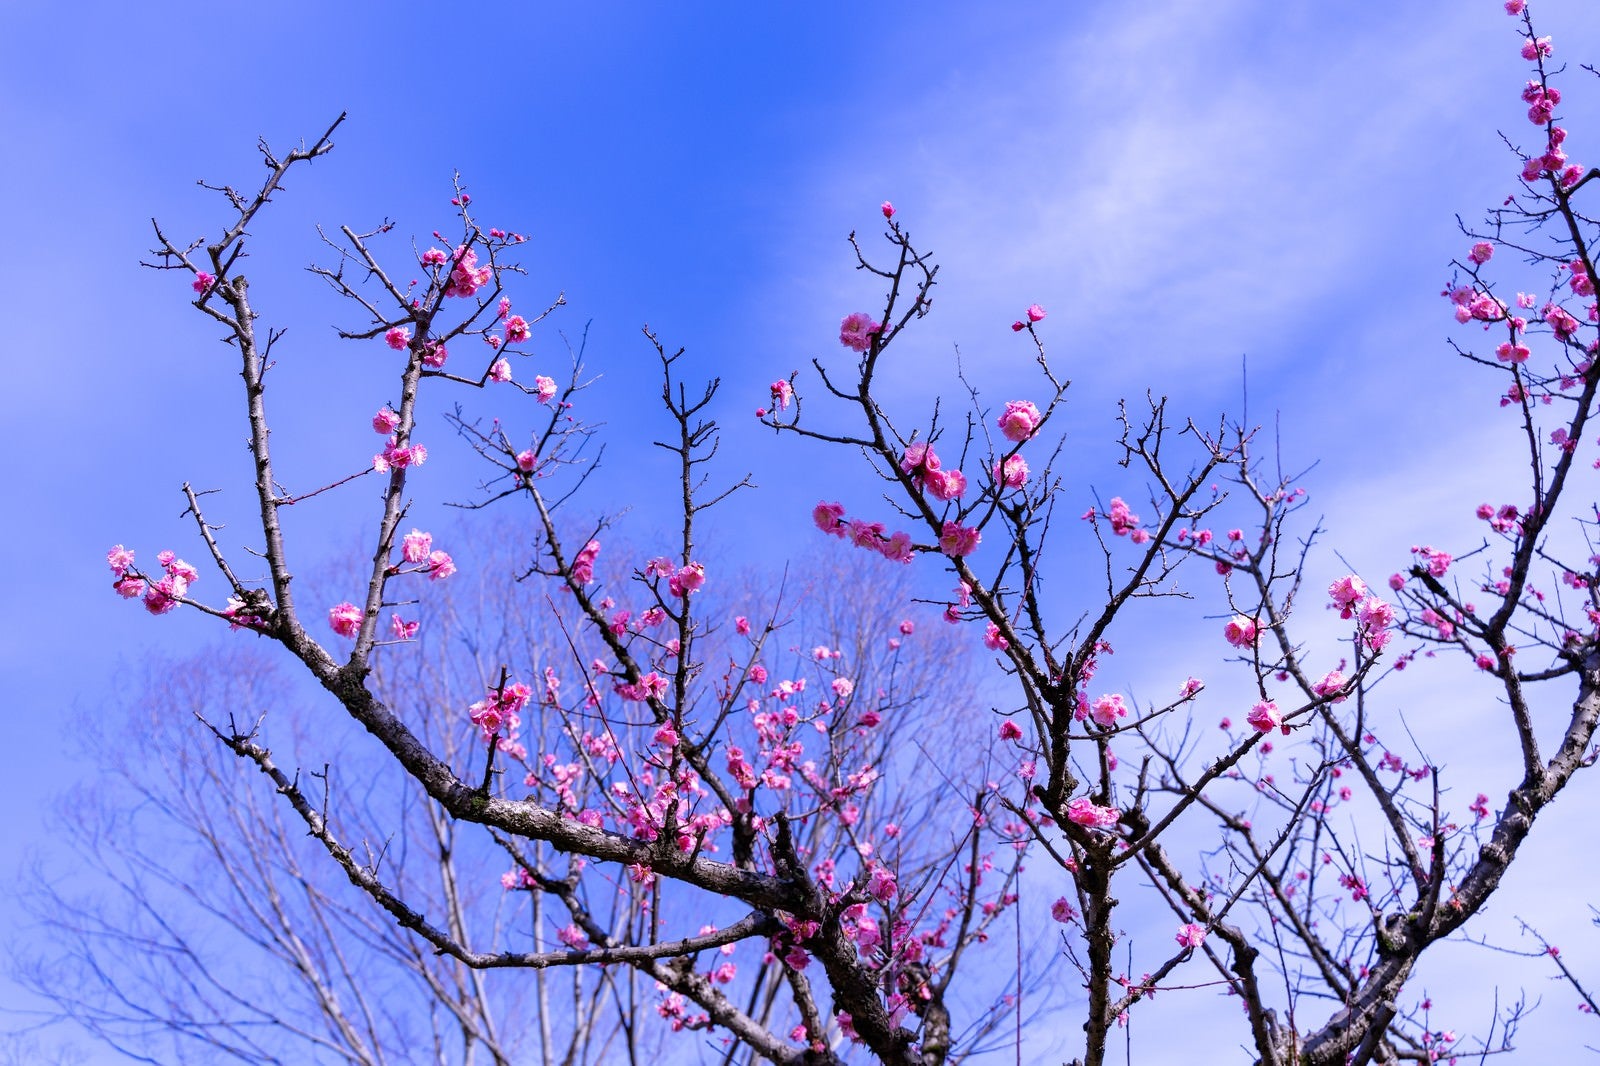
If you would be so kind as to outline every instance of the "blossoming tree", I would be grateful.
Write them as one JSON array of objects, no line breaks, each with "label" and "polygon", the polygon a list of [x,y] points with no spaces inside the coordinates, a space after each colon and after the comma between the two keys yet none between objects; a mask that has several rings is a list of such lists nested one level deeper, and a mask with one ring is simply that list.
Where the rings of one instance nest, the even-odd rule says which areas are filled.
[{"label": "blossoming tree", "polygon": [[[400,927],[327,864],[323,848],[272,794],[241,774],[227,747],[192,744],[197,720],[229,733],[248,722],[279,760],[296,765],[339,836],[364,848],[408,906],[473,943],[527,943],[537,952],[586,941],[561,895],[616,937],[682,918],[665,885],[618,894],[599,868],[550,857],[535,841],[525,864],[510,857],[503,840],[452,818],[360,730],[279,710],[305,698],[258,642],[233,639],[190,659],[150,660],[139,674],[124,730],[101,735],[96,783],[64,801],[55,833],[73,857],[63,870],[46,864],[28,879],[30,908],[49,935],[25,956],[18,975],[69,1019],[116,1048],[156,1060],[411,1062],[425,1046],[437,1061],[591,1063],[673,1058],[674,1027],[657,1022],[655,980],[633,967],[567,966],[522,973],[474,969]],[[969,799],[943,789],[939,771],[964,780],[987,758],[984,723],[956,715],[977,663],[951,628],[902,626],[910,577],[849,555],[828,563],[802,559],[787,591],[781,638],[804,632],[828,643],[771,649],[765,661],[785,671],[777,686],[832,692],[841,676],[872,696],[872,742],[889,755],[885,772],[938,784],[861,796],[844,807],[844,817],[899,823],[900,871],[912,872],[926,826],[956,824]],[[510,522],[489,525],[491,551],[461,576],[431,588],[405,655],[378,659],[372,681],[379,697],[421,710],[412,723],[420,739],[445,760],[471,762],[482,734],[456,707],[457,698],[509,664],[522,676],[542,676],[547,696],[522,708],[518,739],[549,778],[585,787],[576,767],[563,761],[570,722],[554,668],[571,654],[539,585],[514,580],[522,538]],[[722,985],[780,981],[784,963],[744,959],[709,952]],[[971,761],[919,747],[919,732],[959,742]],[[557,896],[534,889],[528,870],[556,868],[563,878]],[[596,582],[626,583],[626,571],[599,558]],[[703,924],[723,919],[717,900],[694,911]],[[769,998],[752,1012],[765,1025],[780,1007]],[[575,634],[577,615],[556,615]]]},{"label": "blossoming tree", "polygon": [[[1026,878],[1071,886],[1056,902],[1051,983],[1077,990],[1084,1063],[1104,1063],[1112,1033],[1162,989],[1213,981],[1242,1005],[1239,1039],[1265,1064],[1437,1059],[1459,1043],[1403,998],[1420,957],[1480,913],[1544,810],[1592,758],[1600,705],[1600,605],[1583,447],[1596,396],[1593,219],[1583,211],[1594,175],[1566,158],[1550,39],[1537,36],[1520,0],[1510,0],[1532,75],[1524,94],[1537,145],[1523,155],[1519,186],[1474,235],[1447,291],[1460,323],[1482,328],[1460,353],[1489,378],[1527,447],[1528,477],[1480,506],[1481,543],[1415,549],[1386,581],[1336,574],[1324,597],[1308,588],[1315,529],[1301,526],[1305,490],[1261,461],[1249,426],[1176,420],[1162,399],[1120,417],[1127,489],[1103,504],[1070,478],[1055,420],[1071,392],[1049,351],[1046,309],[1030,305],[1011,328],[1038,369],[1032,393],[991,407],[974,387],[965,415],[901,409],[880,386],[901,337],[928,317],[938,268],[885,202],[881,245],[851,238],[856,268],[882,285],[879,303],[843,317],[837,341],[852,354],[773,383],[759,418],[800,445],[862,454],[882,483],[884,502],[801,501],[820,531],[893,564],[949,573],[943,617],[991,654],[1012,694],[992,725],[998,754],[908,825],[902,798],[916,787],[903,744],[885,742],[891,688],[868,691],[830,653],[821,686],[772,665],[778,616],[712,610],[718,575],[699,558],[699,528],[738,479],[716,480],[713,387],[689,390],[676,377],[678,354],[655,338],[680,492],[680,531],[665,554],[630,561],[627,579],[597,580],[610,537],[603,522],[572,537],[556,512],[588,474],[581,374],[535,363],[531,385],[519,368],[543,317],[513,310],[516,232],[482,226],[458,187],[453,237],[418,252],[386,251],[386,231],[343,230],[321,275],[353,310],[343,336],[394,350],[395,394],[374,399],[381,505],[362,586],[340,603],[301,604],[281,512],[304,498],[280,487],[270,439],[265,375],[277,336],[262,333],[238,262],[247,227],[290,170],[331,150],[333,132],[280,158],[255,196],[226,191],[234,219],[218,240],[184,245],[157,229],[157,265],[188,275],[197,305],[235,345],[243,373],[264,579],[249,579],[190,491],[189,512],[228,602],[197,597],[198,569],[166,551],[146,570],[120,545],[109,556],[118,591],[159,614],[184,605],[281,644],[451,819],[483,827],[514,864],[507,883],[565,910],[558,949],[477,943],[423,910],[334,829],[328,812],[247,728],[217,729],[218,739],[265,774],[350,881],[429,947],[471,968],[629,967],[656,983],[664,1025],[710,1033],[731,1061],[934,1063],[960,1061],[1018,1002],[958,1000],[970,957]],[[456,566],[411,519],[408,488],[427,456],[417,421],[422,391],[453,388],[517,399],[492,421],[454,420],[489,468],[478,502],[529,506],[541,535],[528,575],[552,587],[549,615],[571,652],[536,675],[503,662],[459,698],[459,723],[477,731],[472,756],[443,754],[424,740],[406,694],[380,691],[373,673],[418,637],[415,601]],[[1513,761],[1501,796],[1458,805],[1426,757],[1407,756],[1380,682],[1423,654],[1470,672],[1482,703],[1500,706]],[[1172,679],[1163,699],[1136,699],[1111,665],[1113,642],[1138,631],[1154,600],[1180,591],[1206,604],[1217,675]],[[1116,917],[1122,895],[1148,893],[1172,922],[1164,943],[1129,942]],[[1099,549],[1091,567],[1051,553],[1078,514]],[[1311,640],[1308,599],[1338,613],[1342,639]],[[523,722],[536,705],[559,710],[560,727],[532,743]],[[1535,294],[1498,280],[1507,259],[1520,257]],[[1218,706],[1222,677],[1247,681],[1250,698]],[[1296,758],[1286,775],[1265,760],[1287,738]],[[710,924],[686,916],[730,907],[740,912]]]}]

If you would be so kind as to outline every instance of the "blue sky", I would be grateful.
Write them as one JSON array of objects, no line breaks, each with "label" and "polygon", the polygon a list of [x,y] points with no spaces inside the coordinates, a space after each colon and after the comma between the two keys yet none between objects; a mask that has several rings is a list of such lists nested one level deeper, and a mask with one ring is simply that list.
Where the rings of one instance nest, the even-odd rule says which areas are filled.
[{"label": "blue sky", "polygon": [[[522,304],[566,291],[559,329],[588,334],[594,405],[610,423],[611,469],[596,501],[631,499],[645,528],[660,515],[659,463],[628,429],[653,413],[657,375],[640,324],[690,349],[691,374],[721,375],[730,447],[766,487],[739,513],[784,552],[810,540],[806,508],[860,472],[844,457],[756,434],[749,417],[771,380],[833,349],[839,316],[875,302],[841,238],[875,231],[883,198],[943,264],[934,315],[901,348],[885,384],[909,411],[950,385],[955,346],[992,403],[1025,378],[1027,355],[1006,326],[1031,301],[1050,309],[1045,332],[1073,386],[1069,421],[1087,490],[1112,480],[1113,402],[1154,388],[1200,419],[1240,410],[1240,357],[1248,355],[1250,419],[1279,422],[1290,466],[1322,461],[1309,483],[1336,547],[1369,575],[1397,570],[1411,543],[1470,535],[1470,507],[1513,472],[1488,382],[1451,360],[1449,306],[1436,296],[1466,244],[1455,228],[1510,192],[1517,168],[1495,131],[1525,137],[1514,26],[1495,3],[1374,5],[1167,2],[1143,4],[699,5],[243,5],[10,5],[0,20],[0,119],[11,164],[0,172],[0,225],[14,251],[0,268],[9,386],[0,397],[0,442],[18,560],[0,616],[0,672],[7,693],[0,775],[9,820],[0,869],[48,842],[37,828],[60,787],[86,774],[70,737],[116,713],[119,678],[147,650],[192,648],[210,635],[197,619],[151,618],[112,597],[101,558],[112,543],[199,555],[180,516],[182,481],[234,489],[218,506],[249,517],[235,370],[177,276],[139,269],[155,215],[177,236],[215,233],[220,204],[193,181],[254,183],[256,136],[284,148],[348,110],[335,153],[299,175],[256,227],[255,299],[269,322],[288,326],[278,427],[284,467],[306,487],[370,445],[363,421],[384,397],[378,353],[333,338],[341,310],[300,267],[318,255],[313,225],[371,227],[386,217],[419,236],[446,224],[451,173],[461,172],[485,221],[531,234]],[[1600,10],[1583,0],[1539,0],[1535,13],[1565,59],[1600,41]],[[307,520],[302,553],[312,563],[357,542],[361,500],[348,494]],[[1594,163],[1599,96],[1573,72],[1567,107],[1574,157]],[[1579,879],[1553,824],[1538,846],[1549,878]],[[1554,991],[1539,1029],[1570,1037],[1571,1007]],[[1583,923],[1582,893],[1551,903],[1563,928]]]}]

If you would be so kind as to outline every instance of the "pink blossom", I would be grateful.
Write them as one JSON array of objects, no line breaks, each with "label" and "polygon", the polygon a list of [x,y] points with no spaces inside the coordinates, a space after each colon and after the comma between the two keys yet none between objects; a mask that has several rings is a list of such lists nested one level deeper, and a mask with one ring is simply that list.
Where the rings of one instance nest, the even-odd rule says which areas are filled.
[{"label": "pink blossom", "polygon": [[1026,316],[1029,322],[1036,323],[1046,317],[1047,313],[1039,304],[1035,303],[1030,305],[1026,310]]},{"label": "pink blossom", "polygon": [[373,457],[373,469],[380,473],[385,473],[392,469],[405,469],[411,466],[421,466],[427,459],[427,448],[420,444],[400,446],[397,437],[389,436],[383,452]]},{"label": "pink blossom", "polygon": [[1587,297],[1595,295],[1595,286],[1581,258],[1566,264],[1571,275],[1569,284],[1575,295]]},{"label": "pink blossom", "polygon": [[1007,488],[1015,489],[1023,487],[1030,473],[1026,460],[1020,455],[1014,455],[995,465],[994,474],[996,482]]},{"label": "pink blossom", "polygon": [[393,433],[400,424],[400,416],[386,405],[372,417],[372,428],[381,435],[387,435]]},{"label": "pink blossom", "polygon": [[963,557],[972,554],[976,549],[981,540],[981,532],[976,528],[970,528],[953,521],[945,521],[942,527],[939,545],[941,552],[953,558]]},{"label": "pink blossom", "polygon": [[702,588],[705,582],[705,569],[703,563],[691,562],[673,573],[669,578],[669,590],[674,596],[683,597]]},{"label": "pink blossom", "polygon": [[892,218],[895,212],[895,209],[891,202],[886,200],[881,205],[881,209],[883,216],[887,219]]},{"label": "pink blossom", "polygon": [[832,679],[831,687],[837,697],[841,700],[848,700],[853,693],[854,689],[854,683],[851,679],[840,677]]},{"label": "pink blossom", "polygon": [[513,890],[529,888],[536,883],[525,867],[518,866],[501,874],[500,882],[505,890],[509,891]]},{"label": "pink blossom", "polygon": [[1179,927],[1175,939],[1179,946],[1185,948],[1200,948],[1206,936],[1206,930],[1204,926],[1193,923],[1187,923]]},{"label": "pink blossom", "polygon": [[614,687],[617,694],[624,699],[641,702],[662,698],[668,689],[668,680],[655,671],[651,671],[634,683],[617,682]]},{"label": "pink blossom", "polygon": [[897,531],[879,545],[879,549],[884,557],[889,560],[909,564],[912,560],[913,552],[909,534],[903,531]]},{"label": "pink blossom", "polygon": [[1120,813],[1114,808],[1096,805],[1088,797],[1080,796],[1069,802],[1067,806],[1067,816],[1070,821],[1089,828],[1108,828],[1116,825],[1120,819]]},{"label": "pink blossom", "polygon": [[1531,62],[1541,58],[1549,58],[1553,52],[1550,36],[1540,38],[1527,38],[1521,49],[1521,57]]},{"label": "pink blossom", "polygon": [[491,366],[488,372],[489,379],[498,383],[509,383],[512,379],[512,372],[509,362],[503,358],[496,360]]},{"label": "pink blossom", "polygon": [[413,639],[419,630],[420,621],[405,621],[396,613],[391,619],[391,631],[395,639],[405,641]]},{"label": "pink blossom", "polygon": [[425,344],[421,361],[423,366],[436,370],[441,368],[445,365],[448,354],[446,346],[435,341],[430,340]]},{"label": "pink blossom", "polygon": [[593,573],[594,562],[602,546],[598,540],[590,540],[585,545],[574,557],[571,568],[571,576],[573,581],[581,585],[588,585],[594,580]]},{"label": "pink blossom", "polygon": [[908,445],[902,456],[899,466],[902,471],[912,475],[916,484],[920,487],[929,474],[940,470],[941,462],[929,443],[918,441]]},{"label": "pink blossom", "polygon": [[457,569],[450,555],[442,551],[435,550],[428,555],[427,569],[429,579],[435,581],[446,579],[456,573]]},{"label": "pink blossom", "polygon": [[385,332],[385,341],[392,350],[405,350],[409,344],[412,336],[409,330],[399,327],[393,327]]},{"label": "pink blossom", "polygon": [[1414,546],[1411,551],[1423,561],[1429,574],[1435,578],[1444,577],[1453,559],[1451,553],[1434,549],[1430,546]]},{"label": "pink blossom", "polygon": [[588,946],[587,938],[581,930],[574,924],[570,924],[558,930],[557,935],[559,940],[573,950],[582,950]]},{"label": "pink blossom", "polygon": [[1226,624],[1224,634],[1229,644],[1236,647],[1254,647],[1258,636],[1258,624],[1252,619],[1241,615],[1237,615]]},{"label": "pink blossom", "polygon": [[477,253],[464,245],[457,249],[454,258],[454,265],[444,289],[444,295],[464,298],[473,296],[478,289],[488,284],[493,276],[492,267],[477,267]]},{"label": "pink blossom", "polygon": [[204,271],[196,271],[192,286],[193,291],[198,294],[205,294],[213,285],[216,279],[214,275]]},{"label": "pink blossom", "polygon": [[1455,630],[1455,624],[1430,607],[1424,609],[1420,616],[1420,620],[1425,624],[1429,625],[1436,629],[1441,639],[1448,640],[1452,638]]},{"label": "pink blossom", "polygon": [[1468,257],[1473,263],[1481,265],[1489,261],[1494,253],[1494,246],[1487,242],[1477,242],[1472,247]]},{"label": "pink blossom", "polygon": [[1033,436],[1042,420],[1042,416],[1035,405],[1030,401],[1008,401],[1004,411],[998,418],[997,423],[1004,437],[1011,442],[1024,442]]},{"label": "pink blossom", "polygon": [[1001,633],[998,626],[991,621],[987,626],[983,640],[985,647],[993,651],[1005,651],[1009,646],[1009,641]]},{"label": "pink blossom", "polygon": [[424,563],[432,549],[432,541],[431,534],[414,529],[402,539],[402,554],[405,561],[414,564]]},{"label": "pink blossom", "polygon": [[848,538],[856,547],[876,550],[881,541],[885,528],[884,524],[880,522],[868,522],[863,519],[850,519],[847,524]]},{"label": "pink blossom", "polygon": [[1006,719],[999,728],[998,735],[1001,740],[1019,740],[1023,737],[1023,733],[1019,726],[1011,719]]},{"label": "pink blossom", "polygon": [[1179,698],[1181,700],[1190,698],[1200,691],[1204,687],[1203,682],[1195,678],[1189,677],[1180,689]]},{"label": "pink blossom", "polygon": [[364,618],[362,609],[347,601],[339,604],[329,610],[329,625],[338,635],[348,638],[356,638]]},{"label": "pink blossom", "polygon": [[775,408],[779,410],[787,409],[791,404],[793,396],[793,388],[787,380],[779,380],[773,382],[770,387],[772,399]]},{"label": "pink blossom", "polygon": [[1392,636],[1388,629],[1395,623],[1395,613],[1392,605],[1374,597],[1363,602],[1358,613],[1358,618],[1363,630],[1363,639],[1370,650],[1376,652],[1382,650]]},{"label": "pink blossom", "polygon": [[1531,351],[1527,346],[1510,342],[1503,342],[1495,348],[1497,358],[1502,362],[1517,363],[1525,362],[1531,356]]},{"label": "pink blossom", "polygon": [[819,502],[813,509],[812,515],[814,523],[822,532],[842,538],[848,536],[849,530],[844,521],[845,507],[840,503]]},{"label": "pink blossom", "polygon": [[1347,683],[1345,678],[1340,670],[1336,669],[1330,671],[1313,686],[1313,691],[1318,697],[1331,698],[1332,703],[1342,702],[1346,697],[1344,690]]},{"label": "pink blossom", "polygon": [[1113,533],[1118,536],[1124,536],[1137,527],[1141,521],[1138,515],[1133,514],[1126,503],[1119,497],[1114,497],[1111,501],[1108,516],[1111,522]]},{"label": "pink blossom", "polygon": [[521,343],[527,341],[530,335],[529,325],[522,315],[512,315],[506,321],[504,328],[504,336],[506,345]]},{"label": "pink blossom", "polygon": [[1021,320],[1017,320],[1012,323],[1011,328],[1014,332],[1020,332],[1026,328],[1026,324]]},{"label": "pink blossom", "polygon": [[1273,729],[1281,727],[1284,735],[1288,735],[1289,727],[1283,723],[1281,712],[1274,701],[1262,701],[1254,704],[1247,718],[1250,725],[1259,732],[1270,733]]},{"label": "pink blossom", "polygon": [[539,460],[537,455],[531,448],[518,453],[515,457],[516,466],[519,472],[526,474],[531,474],[537,468]]},{"label": "pink blossom", "polygon": [[940,501],[952,501],[963,495],[967,486],[967,479],[960,470],[935,470],[928,473],[925,480],[928,492]]},{"label": "pink blossom", "polygon": [[1353,617],[1357,606],[1369,593],[1368,588],[1360,578],[1353,575],[1348,575],[1330,584],[1328,591],[1334,606],[1340,610],[1341,618],[1346,619]]},{"label": "pink blossom", "polygon": [[126,549],[122,544],[116,544],[107,554],[107,560],[111,570],[119,577],[123,576],[134,563],[135,553],[131,550]]},{"label": "pink blossom", "polygon": [[1525,6],[1525,0],[1505,0],[1504,8],[1509,15],[1515,16],[1521,14]]},{"label": "pink blossom", "polygon": [[1553,304],[1549,304],[1544,308],[1542,313],[1545,320],[1559,340],[1569,340],[1575,335],[1579,328],[1579,323],[1568,313],[1562,308]]},{"label": "pink blossom", "polygon": [[841,323],[840,334],[841,344],[857,352],[866,352],[871,345],[873,336],[881,332],[882,324],[873,320],[866,313],[856,312],[845,316]]},{"label": "pink blossom", "polygon": [[425,266],[439,266],[445,264],[448,259],[448,254],[440,248],[431,248],[422,254],[421,259],[421,263]]},{"label": "pink blossom", "polygon": [[[175,609],[178,604],[178,598],[184,594],[183,581],[170,574],[154,584],[141,583],[143,603],[148,612],[154,615],[163,615]],[[131,584],[126,591],[119,589],[126,597],[131,591]],[[123,581],[137,580],[124,578]]]},{"label": "pink blossom", "polygon": [[1051,916],[1057,922],[1063,924],[1071,923],[1077,919],[1077,912],[1071,903],[1064,897],[1060,897],[1051,905]]},{"label": "pink blossom", "polygon": [[129,599],[136,598],[144,594],[146,590],[146,583],[144,579],[129,575],[124,575],[115,581],[113,587],[119,596]]},{"label": "pink blossom", "polygon": [[1090,715],[1096,723],[1106,728],[1111,728],[1115,726],[1118,719],[1126,716],[1128,712],[1124,704],[1123,697],[1119,694],[1106,694],[1096,699],[1090,706]]}]

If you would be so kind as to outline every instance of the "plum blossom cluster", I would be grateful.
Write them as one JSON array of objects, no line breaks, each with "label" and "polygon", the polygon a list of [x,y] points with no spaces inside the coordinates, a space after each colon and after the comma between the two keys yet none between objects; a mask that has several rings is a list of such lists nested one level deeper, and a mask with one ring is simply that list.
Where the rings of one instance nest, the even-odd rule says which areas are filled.
[{"label": "plum blossom cluster", "polygon": [[1516,535],[1521,533],[1521,522],[1519,509],[1514,504],[1505,504],[1497,509],[1491,503],[1482,503],[1476,510],[1477,517],[1481,520],[1489,522],[1492,529],[1497,533]]},{"label": "plum blossom cluster", "polygon": [[[771,383],[770,387],[771,403],[771,411],[774,412],[788,409],[793,401],[794,396],[793,387],[789,381],[780,379]],[[764,418],[769,412],[767,408],[759,408],[756,413],[757,418]]]},{"label": "plum blossom cluster", "polygon": [[[1108,508],[1102,515],[1108,519],[1114,536],[1127,536],[1133,543],[1142,545],[1150,542],[1151,534],[1142,528],[1140,516],[1132,512],[1128,504],[1120,497],[1113,497]],[[1097,522],[1102,513],[1091,507],[1082,516],[1085,521]]]},{"label": "plum blossom cluster", "polygon": [[391,434],[387,439],[383,451],[374,456],[372,463],[374,471],[382,473],[423,465],[427,458],[427,448],[421,444],[400,445],[398,437]]},{"label": "plum blossom cluster", "polygon": [[121,596],[128,599],[141,598],[144,605],[151,614],[159,615],[168,613],[176,607],[198,575],[194,567],[180,559],[171,550],[159,552],[157,560],[164,572],[162,577],[152,581],[134,567],[135,553],[118,543],[107,554],[108,565],[115,576],[113,588]]},{"label": "plum blossom cluster", "polygon": [[490,283],[493,276],[493,268],[487,265],[479,266],[477,252],[465,244],[457,248],[453,254],[432,247],[421,256],[424,266],[441,268],[449,263],[449,273],[443,289],[443,295],[466,298],[475,295],[477,291]]},{"label": "plum blossom cluster", "polygon": [[1119,823],[1121,815],[1117,809],[1096,804],[1086,796],[1080,796],[1067,803],[1067,817],[1071,822],[1087,828],[1111,828]]},{"label": "plum blossom cluster", "polygon": [[[1434,578],[1444,577],[1453,559],[1452,555],[1448,552],[1427,546],[1413,546],[1410,552],[1418,558],[1418,565]],[[1346,613],[1343,617],[1350,617]]]},{"label": "plum blossom cluster", "polygon": [[391,575],[406,573],[426,573],[430,580],[439,581],[456,574],[456,567],[451,556],[443,551],[433,549],[431,534],[414,529],[402,539],[401,556],[404,564],[410,564],[413,569],[407,570],[400,564],[392,565],[387,572]]},{"label": "plum blossom cluster", "polygon": [[588,585],[594,581],[594,565],[601,548],[601,541],[591,538],[574,557],[570,569],[570,577],[577,585]]},{"label": "plum blossom cluster", "polygon": [[967,489],[967,478],[959,469],[947,470],[942,468],[941,461],[930,443],[915,442],[907,446],[900,462],[900,469],[910,476],[914,485],[941,501],[952,501],[960,498]]},{"label": "plum blossom cluster", "polygon": [[669,593],[676,598],[683,598],[703,588],[705,583],[705,566],[701,563],[692,561],[680,567],[663,557],[658,557],[650,561],[641,573],[646,580],[653,578],[666,578]]},{"label": "plum blossom cluster", "polygon": [[[1355,618],[1358,622],[1362,643],[1373,653],[1380,652],[1391,640],[1396,617],[1393,605],[1373,595],[1363,581],[1354,575],[1349,575],[1331,583],[1328,590],[1333,607],[1339,610],[1341,619]],[[1447,553],[1438,553],[1443,559],[1443,566],[1448,568],[1450,557]]]},{"label": "plum blossom cluster", "polygon": [[1489,294],[1471,286],[1459,286],[1447,291],[1447,295],[1455,306],[1454,314],[1457,321],[1464,324],[1474,320],[1489,323],[1501,321],[1507,317],[1507,308],[1501,301]]},{"label": "plum blossom cluster", "polygon": [[[1526,61],[1540,65],[1538,76],[1528,81],[1521,95],[1522,101],[1528,104],[1527,116],[1529,123],[1547,130],[1547,149],[1542,155],[1527,158],[1520,176],[1523,181],[1531,183],[1547,176],[1564,188],[1572,188],[1582,179],[1584,171],[1581,166],[1569,162],[1561,147],[1566,137],[1566,131],[1553,123],[1554,112],[1561,100],[1561,91],[1546,84],[1541,63],[1553,56],[1554,48],[1550,36],[1536,37],[1529,35],[1520,46],[1520,55]],[[1520,16],[1526,5],[1522,0],[1507,0],[1505,7],[1509,15]]]},{"label": "plum blossom cluster", "polygon": [[1121,694],[1107,694],[1099,697],[1088,705],[1088,716],[1097,724],[1103,728],[1114,728],[1117,724],[1118,720],[1127,716],[1128,712]]},{"label": "plum blossom cluster", "polygon": [[823,532],[849,541],[855,546],[875,552],[890,560],[909,564],[912,560],[913,545],[909,534],[903,531],[889,533],[882,522],[871,522],[861,519],[846,519],[843,503],[821,501],[812,510],[813,523]]},{"label": "plum blossom cluster", "polygon": [[526,752],[512,739],[521,727],[520,712],[529,704],[533,690],[525,683],[517,682],[488,689],[485,697],[468,706],[468,719],[480,729],[484,742],[495,742],[502,750],[520,759],[526,757]]},{"label": "plum blossom cluster", "polygon": [[1038,303],[1030,305],[1024,313],[1024,319],[1020,319],[1014,322],[1011,327],[1014,332],[1020,332],[1045,318],[1048,314]]}]

